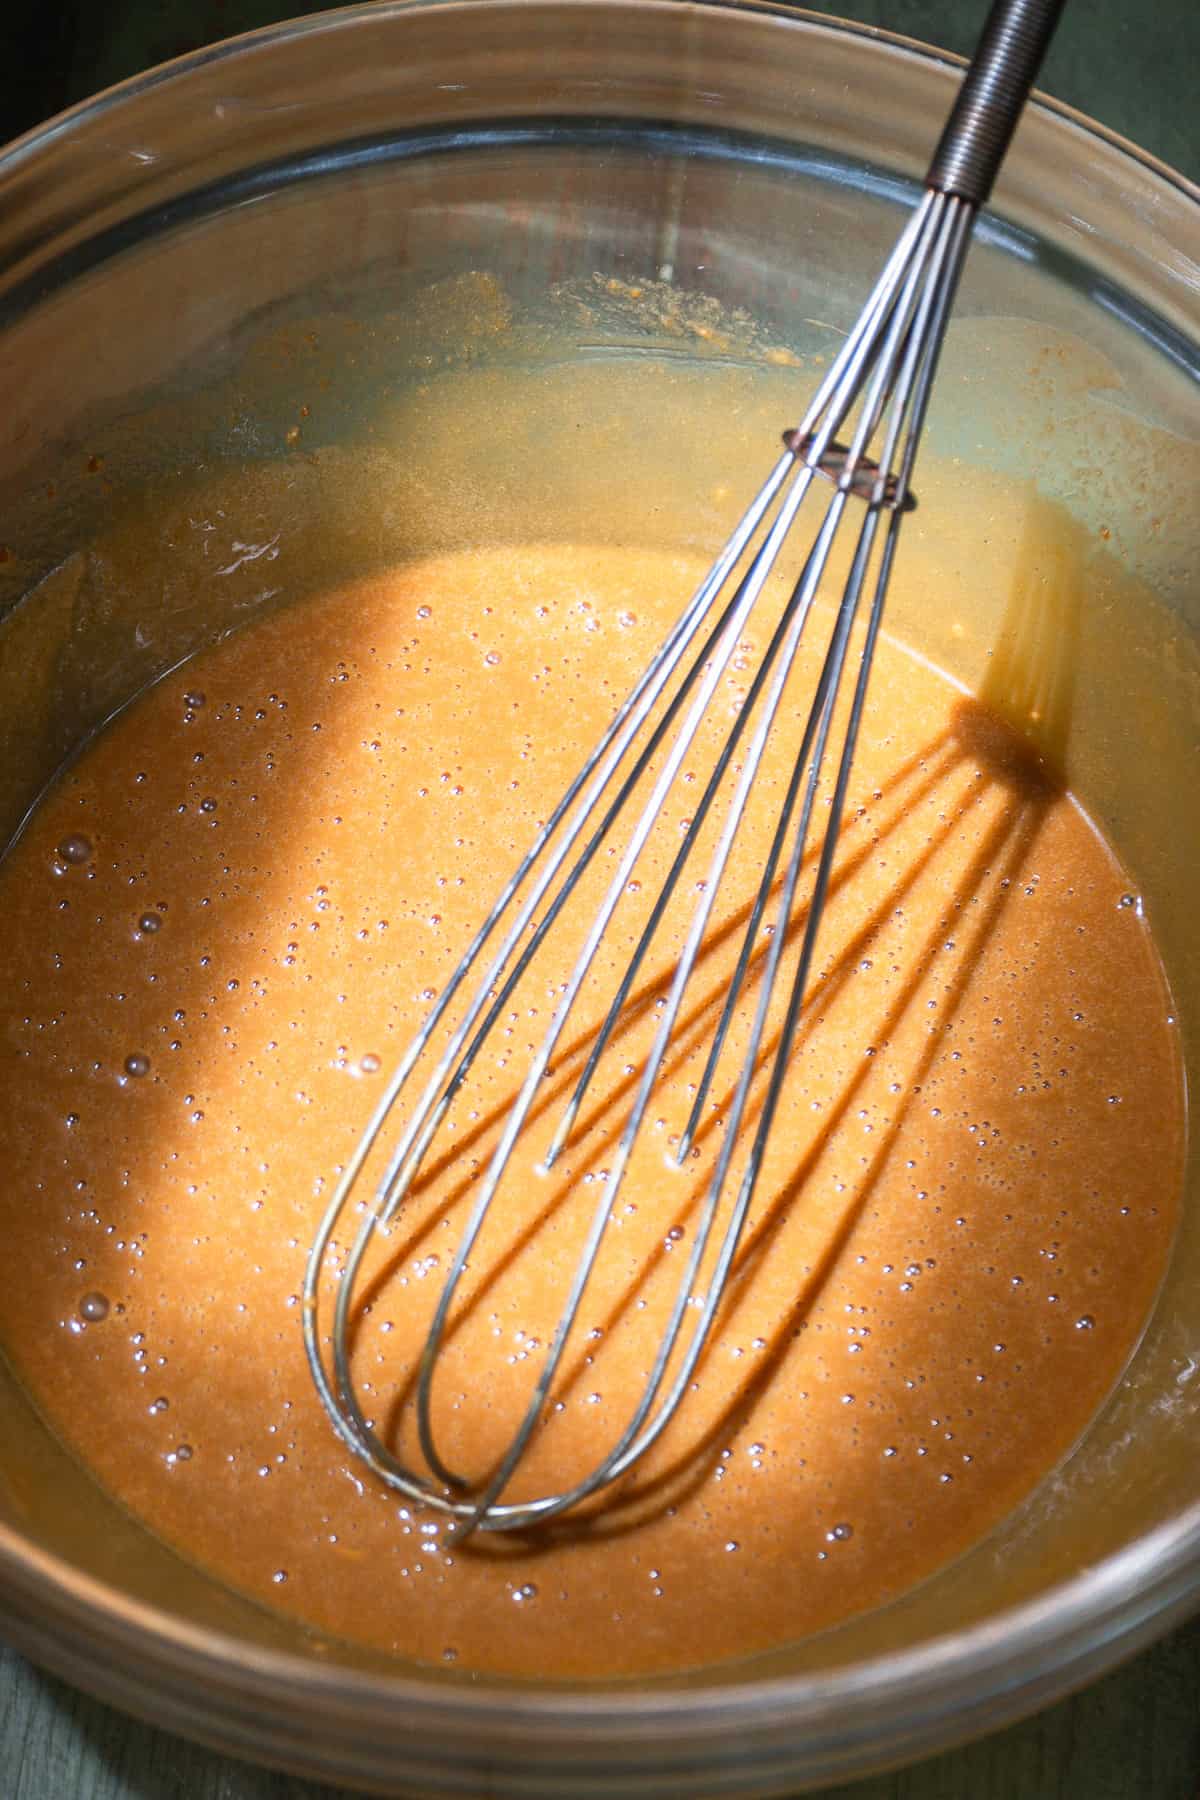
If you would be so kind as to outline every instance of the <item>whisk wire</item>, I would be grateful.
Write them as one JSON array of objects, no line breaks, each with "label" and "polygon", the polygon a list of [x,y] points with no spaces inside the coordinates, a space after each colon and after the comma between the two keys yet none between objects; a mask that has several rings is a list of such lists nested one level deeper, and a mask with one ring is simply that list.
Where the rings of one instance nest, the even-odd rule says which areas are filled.
[{"label": "whisk wire", "polygon": [[[606,1228],[615,1210],[627,1166],[665,1057],[734,838],[745,817],[741,802],[749,792],[815,590],[818,573],[798,583],[755,681],[760,692],[777,648],[786,645],[767,708],[761,719],[696,908],[618,1146],[546,1360],[514,1441],[479,1502],[479,1516],[487,1511],[522,1455],[554,1377]],[[665,1331],[635,1411],[603,1464],[584,1482],[547,1502],[538,1516],[544,1519],[571,1506],[615,1476],[627,1448],[634,1442],[656,1397],[678,1339],[680,1323],[720,1198],[720,1186],[712,1186]],[[675,885],[695,843],[704,817],[698,806],[617,994],[626,997]],[[603,1024],[565,1116],[568,1132],[585,1089],[620,1012],[615,1002]],[[703,797],[710,804],[750,714],[750,696],[729,734]],[[831,542],[842,502],[840,494],[831,500],[823,540]],[[653,796],[646,810],[652,820]],[[812,563],[824,561],[815,551]]]},{"label": "whisk wire", "polygon": [[[725,826],[701,891],[701,899],[677,966],[675,981],[686,983],[707,924],[736,834],[744,819],[746,804],[815,594],[817,581],[806,578],[813,565],[820,561],[820,539],[781,616],[714,767],[610,1007],[556,1133],[555,1147],[566,1141],[588,1087],[666,909],[747,725],[753,716],[761,693],[774,669],[770,695],[756,727],[728,812]],[[674,1021],[675,1005],[673,997],[666,1002],[666,1021]]]},{"label": "whisk wire", "polygon": [[[681,1134],[677,1157],[681,1163],[689,1153],[742,991],[777,868],[795,795],[790,788],[767,857],[745,932],[742,947],[726,995],[721,1016],[684,1130]],[[886,349],[853,442],[845,458],[845,469],[839,484],[844,492],[853,488],[855,469],[860,465],[894,385],[886,377],[895,364]],[[876,507],[882,504],[888,491],[888,477],[904,412],[898,409],[883,448],[873,500]],[[893,347],[906,330],[910,335],[914,316],[913,295],[924,272],[924,264],[915,267],[907,287],[906,299],[893,330]],[[824,699],[829,666],[826,662],[798,757],[808,759],[818,702]],[[903,510],[907,495],[907,479],[901,492],[897,486],[891,499],[898,513]],[[910,382],[906,371],[902,371],[899,386],[905,392]],[[923,216],[937,220],[937,210],[932,205]],[[922,320],[921,308],[915,314],[918,331]]]},{"label": "whisk wire", "polygon": [[[505,1123],[445,1282],[422,1355],[417,1394],[418,1427],[422,1450],[434,1471],[445,1470],[434,1444],[430,1404],[433,1371],[453,1298],[467,1260],[526,1121],[533,1100],[636,865],[711,703],[810,481],[811,471],[799,469],[767,538],[737,592],[712,655],[697,657],[692,673],[699,678],[687,712],[592,921],[565,988]],[[553,1334],[512,1450],[519,1456],[558,1367],[582,1293],[592,1270],[619,1182],[616,1178],[608,1195],[601,1194],[571,1285],[562,1319]],[[615,802],[563,885],[547,917],[557,916],[621,810]],[[622,1169],[629,1145],[623,1135],[619,1159]],[[636,768],[639,773],[650,752],[650,745]]]},{"label": "whisk wire", "polygon": [[[794,469],[794,457],[782,455],[718,558],[564,794],[480,928],[450,982],[446,984],[391,1078],[338,1182],[315,1237],[306,1272],[303,1299],[304,1334],[309,1363],[318,1391],[341,1430],[346,1424],[338,1403],[344,1398],[356,1428],[343,1434],[354,1449],[360,1447],[360,1435],[371,1436],[354,1398],[345,1355],[346,1309],[363,1254],[375,1227],[385,1228],[407,1185],[406,1174],[419,1159],[446,1109],[437,1114],[428,1132],[429,1109],[493,989],[496,980],[574,842],[578,832],[570,829],[518,912],[473,1001],[459,1023],[379,1183],[374,1211],[368,1214],[344,1268],[334,1322],[337,1392],[327,1380],[317,1332],[316,1314],[321,1267],[336,1224],[405,1085],[450,1004],[475,965],[487,941],[589,778],[593,784],[577,812],[577,822],[588,816],[691,641],[699,623],[743,553],[787,475]],[[384,1463],[392,1461],[377,1440],[373,1440]],[[397,1464],[389,1473],[398,1477],[406,1474]]]},{"label": "whisk wire", "polygon": [[[573,970],[566,991],[512,1109],[440,1297],[421,1360],[417,1401],[419,1438],[425,1459],[441,1479],[455,1480],[437,1452],[431,1413],[433,1375],[454,1292],[525,1122],[533,1098],[622,895],[677,776],[807,490],[809,474],[801,469],[740,589],[719,650],[708,663],[690,709],[629,840]],[[748,798],[758,759],[743,773],[707,886],[703,890],[658,1031],[572,1278],[568,1294],[516,1434],[477,1502],[476,1523],[489,1510],[525,1452],[566,1347],[658,1075],[732,843],[744,815],[735,804]],[[901,343],[912,319],[925,270],[924,254],[898,279],[888,270],[885,303],[875,309],[874,329],[852,345],[846,360],[875,369],[846,468],[857,465],[891,391],[893,365],[886,353]],[[662,1344],[634,1417],[606,1463],[610,1468],[649,1411],[678,1336],[690,1271],[686,1269]],[[623,986],[628,988],[694,844],[717,786],[714,771],[703,807],[696,810]],[[800,630],[826,567],[845,501],[840,491],[832,503],[797,593]],[[551,1161],[572,1125],[580,1101],[620,1010],[610,1010],[548,1156]],[[845,651],[841,638],[835,681],[818,714],[818,739],[805,813],[806,832]],[[913,237],[919,243],[934,236],[942,199],[938,195],[924,210]],[[714,1181],[697,1243],[701,1255],[708,1241],[723,1181]],[[742,729],[740,719],[728,738],[717,768],[722,774]],[[835,410],[818,430],[817,442],[830,439],[840,421]],[[574,1489],[561,1505],[574,1504],[581,1495]],[[855,609],[844,606],[847,633]],[[861,572],[854,585],[854,606],[861,587]],[[864,527],[868,548],[875,532]],[[613,1478],[601,1464],[601,1480]],[[727,1142],[737,1136],[735,1119]]]},{"label": "whisk wire", "polygon": [[[878,573],[830,814],[823,834],[821,854],[800,957],[773,1060],[770,1080],[751,1150],[690,1347],[654,1422],[609,1468],[608,1479],[614,1479],[643,1454],[672,1417],[695,1366],[722,1297],[752,1199],[803,1006],[837,840],[877,635],[881,625],[890,565],[904,512],[899,502],[891,513],[884,562]],[[783,950],[786,923],[791,915],[834,706],[880,518],[877,508],[865,515],[837,623],[775,838],[781,841],[814,735],[805,800],[779,904],[779,922],[770,949],[755,1020],[718,1163],[712,1177],[702,1234],[706,1238],[717,1198],[724,1185],[754,1072]],[[934,284],[922,299],[916,330],[950,305],[971,220],[951,217],[939,234],[932,262]],[[897,415],[887,438],[892,451],[911,399],[909,432],[918,434],[936,360],[936,345],[917,335],[897,381]],[[664,1367],[674,1347],[679,1308],[661,1342],[659,1364]],[[692,1278],[705,1246],[702,1240],[693,1249]],[[909,454],[903,471],[906,482],[913,458]],[[759,892],[764,898],[774,872]]]}]

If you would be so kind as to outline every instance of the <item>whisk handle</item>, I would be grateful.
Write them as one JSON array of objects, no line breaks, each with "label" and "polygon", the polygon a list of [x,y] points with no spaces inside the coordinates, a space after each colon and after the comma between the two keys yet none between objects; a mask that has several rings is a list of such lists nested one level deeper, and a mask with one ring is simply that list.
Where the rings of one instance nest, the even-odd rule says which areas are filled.
[{"label": "whisk handle", "polygon": [[987,200],[1066,0],[995,0],[928,171],[927,185],[942,193],[958,195],[978,206]]}]

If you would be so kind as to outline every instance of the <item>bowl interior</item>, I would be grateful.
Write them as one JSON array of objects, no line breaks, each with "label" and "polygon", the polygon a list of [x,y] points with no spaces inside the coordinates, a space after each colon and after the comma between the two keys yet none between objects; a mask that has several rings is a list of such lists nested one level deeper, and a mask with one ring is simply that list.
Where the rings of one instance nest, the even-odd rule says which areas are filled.
[{"label": "bowl interior", "polygon": [[[718,479],[748,495],[815,369],[848,327],[919,186],[924,148],[953,81],[950,70],[899,47],[768,11],[616,4],[565,7],[385,7],[265,35],[119,93],[8,153],[9,204],[0,227],[0,383],[16,402],[0,458],[0,841],[7,840],[56,768],[130,696],[201,645],[326,578],[450,544],[524,535],[655,540],[665,484],[674,518]],[[894,618],[894,629],[964,681],[978,686],[1022,581],[1052,566],[1073,597],[1068,647],[1075,692],[1065,756],[1073,785],[1119,846],[1154,923],[1190,1052],[1200,1012],[1199,857],[1176,787],[1191,765],[1200,686],[1194,577],[1197,347],[1185,331],[1182,285],[1197,233],[1195,201],[1066,117],[1031,113],[969,262],[928,431],[940,492],[987,540],[962,620],[960,568],[947,558],[944,599]],[[1200,1314],[1200,1218],[1188,1209],[1158,1309],[1124,1381],[1073,1456],[986,1543],[896,1606],[736,1667],[664,1679],[663,1688],[736,1687],[840,1669],[981,1627],[1169,1525],[1190,1534],[1192,1583],[1200,1566],[1194,1451],[1200,1396],[1192,1350]],[[145,1533],[72,1462],[0,1363],[0,1526],[15,1618],[63,1578],[37,1551],[165,1613],[252,1646],[353,1669],[391,1664],[273,1617],[222,1588]],[[189,507],[221,497],[223,535],[249,543],[264,524],[263,473],[291,461],[296,483],[272,577],[219,584],[185,541]],[[572,481],[567,389],[612,443],[612,472],[599,487]],[[519,378],[531,387],[529,432],[499,453],[485,432],[489,386]],[[436,438],[436,400],[467,382],[479,393],[481,435],[469,445]],[[605,415],[606,382],[644,370],[648,405],[641,417]],[[714,473],[706,424],[736,391],[743,421]],[[695,429],[681,443],[654,401],[684,382]],[[687,542],[719,542],[720,510],[699,506]],[[1073,520],[1066,558],[1045,501]],[[999,479],[1008,498],[993,518],[988,497]]]}]

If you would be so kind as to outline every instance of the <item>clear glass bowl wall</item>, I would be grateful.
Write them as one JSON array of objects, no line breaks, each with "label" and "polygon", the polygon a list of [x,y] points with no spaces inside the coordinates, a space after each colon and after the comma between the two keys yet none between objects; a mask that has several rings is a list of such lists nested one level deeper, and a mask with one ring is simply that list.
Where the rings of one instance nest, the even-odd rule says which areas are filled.
[{"label": "clear glass bowl wall", "polygon": [[[86,541],[116,502],[149,504],[190,466],[279,454],[295,412],[291,388],[246,353],[281,318],[326,317],[331,345],[446,276],[486,269],[533,319],[555,283],[663,279],[746,311],[799,353],[826,350],[851,320],[915,193],[957,70],[902,43],[777,9],[641,0],[441,0],[441,4],[351,9],[221,46],[116,90],[20,142],[0,162],[0,379],[8,421],[0,446],[0,541],[21,546],[0,568],[0,839],[5,839],[59,761],[137,688],[233,621],[206,603],[178,611],[144,596],[128,615],[54,609],[43,577]],[[1200,1494],[1194,1455],[1200,1395],[1189,1350],[1200,1322],[1200,1226],[1191,1209],[1157,1314],[1124,1384],[1071,1461],[987,1544],[900,1605],[769,1657],[637,1687],[534,1689],[404,1668],[303,1633],[227,1593],[142,1532],[68,1459],[0,1364],[0,1619],[15,1642],[80,1684],[169,1726],[305,1772],[407,1794],[778,1794],[918,1754],[1033,1708],[1124,1654],[1192,1606],[1200,1580]],[[1196,693],[1179,647],[1200,624],[1194,583],[1200,221],[1196,190],[1069,114],[1041,106],[1028,114],[970,262],[930,430],[933,451],[1033,479],[1093,529],[1101,519],[1163,606],[1160,654],[1125,670],[1131,690],[1167,681],[1169,729],[1194,732]],[[1076,719],[1071,766],[1148,893],[1184,1022],[1199,1015],[1194,846],[1172,797],[1127,742],[1128,694],[1095,691]],[[348,439],[369,426],[374,388],[405,373],[345,355],[332,374],[321,430]],[[1076,345],[1092,371],[1067,411],[1038,386],[1014,320]],[[124,496],[100,495],[81,453],[113,430],[122,433]],[[935,619],[924,624],[930,650],[954,665]]]}]

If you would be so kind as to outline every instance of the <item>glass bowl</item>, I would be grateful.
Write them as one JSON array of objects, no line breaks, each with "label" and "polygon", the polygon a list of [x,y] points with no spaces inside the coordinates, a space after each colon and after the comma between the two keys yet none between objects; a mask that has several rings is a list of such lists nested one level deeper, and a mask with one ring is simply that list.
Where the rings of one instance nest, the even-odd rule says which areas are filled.
[{"label": "glass bowl", "polygon": [[[960,67],[900,40],[772,6],[674,0],[388,0],[265,30],[149,73],[42,127],[0,156],[0,384],[9,404],[0,455],[0,839],[9,835],[55,766],[137,688],[233,622],[210,595],[141,594],[112,609],[86,604],[60,573],[117,504],[154,505],[188,469],[278,454],[296,413],[286,372],[256,351],[273,330],[319,319],[328,434],[354,439],[381,385],[414,377],[380,330],[436,285],[484,270],[529,318],[528,355],[547,296],[590,283],[652,281],[712,299],[802,355],[820,355],[849,323],[914,194]],[[898,1604],[768,1655],[639,1683],[532,1685],[404,1666],[305,1631],[222,1588],[147,1534],[77,1467],[0,1364],[0,1621],[24,1652],[109,1701],[229,1751],[321,1778],[404,1795],[780,1795],[917,1757],[1039,1707],[1130,1653],[1194,1607],[1200,1583],[1199,1383],[1191,1350],[1200,1321],[1200,1222],[1191,1208],[1151,1326],[1121,1385],[1074,1454],[986,1543]],[[1148,893],[1186,1034],[1199,1014],[1194,831],[1154,767],[1194,741],[1197,698],[1195,552],[1198,194],[1189,184],[1064,108],[1038,102],[1026,116],[972,253],[929,432],[936,454],[1028,477],[1106,539],[1148,592],[1144,637],[1123,660],[1103,653],[1104,618],[1089,620],[1080,656],[1098,671],[1074,727],[1073,771]],[[638,354],[620,310],[600,331],[603,352]],[[89,447],[121,442],[120,493]],[[1058,371],[1028,357],[1030,331],[1055,350]],[[1133,718],[1154,722],[1143,755],[1128,747]]]}]

